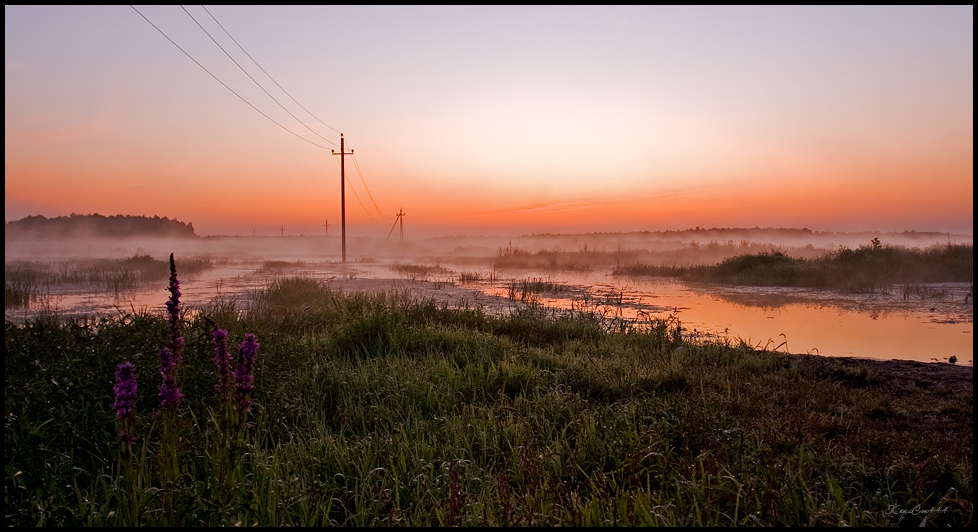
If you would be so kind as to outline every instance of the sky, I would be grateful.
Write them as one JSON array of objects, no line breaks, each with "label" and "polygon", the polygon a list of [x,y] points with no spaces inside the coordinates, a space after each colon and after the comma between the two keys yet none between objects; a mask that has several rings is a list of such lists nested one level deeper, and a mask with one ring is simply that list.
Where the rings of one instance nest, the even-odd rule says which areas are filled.
[{"label": "sky", "polygon": [[198,234],[339,234],[341,209],[340,132],[349,155],[344,157],[347,234],[384,237],[402,219],[406,236],[667,230],[701,227],[805,227],[815,230],[941,231],[973,234],[973,6],[797,7],[234,6],[7,6],[5,10],[5,219],[90,213],[163,216],[193,223]]}]

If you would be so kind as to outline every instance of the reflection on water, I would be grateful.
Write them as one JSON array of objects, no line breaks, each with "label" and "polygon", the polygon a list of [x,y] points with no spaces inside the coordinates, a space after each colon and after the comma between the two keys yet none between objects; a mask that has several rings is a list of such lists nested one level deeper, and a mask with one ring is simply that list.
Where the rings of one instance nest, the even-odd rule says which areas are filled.
[{"label": "reflection on water", "polygon": [[[808,289],[757,287],[729,287],[661,279],[617,279],[596,273],[588,276],[561,276],[561,280],[578,288],[577,295],[569,295],[573,290],[541,295],[541,301],[570,309],[588,296],[599,309],[610,310],[632,320],[644,311],[661,317],[676,316],[685,327],[702,335],[747,342],[757,347],[785,350],[792,352],[880,359],[898,359],[924,361],[947,361],[953,354],[961,363],[973,364],[973,303],[963,303],[969,287],[967,283],[941,284],[940,297],[932,299],[904,299],[901,294],[851,295]],[[507,290],[496,288],[494,292],[503,296]]]},{"label": "reflection on water", "polygon": [[[973,302],[964,303],[968,283],[946,283],[920,297],[907,297],[899,293],[866,296],[808,289],[737,287],[685,283],[664,279],[615,278],[603,273],[543,273],[536,271],[498,271],[491,275],[466,275],[448,270],[422,276],[393,271],[384,264],[357,264],[344,269],[336,263],[300,263],[267,269],[255,264],[230,263],[204,272],[192,279],[181,279],[182,300],[187,306],[201,308],[215,299],[236,300],[239,308],[246,309],[249,293],[278,277],[301,275],[329,281],[336,288],[351,291],[363,289],[382,290],[407,286],[420,294],[439,294],[443,301],[473,300],[470,294],[482,295],[481,303],[503,309],[529,299],[558,308],[594,310],[612,316],[633,320],[648,315],[664,318],[675,316],[687,330],[705,337],[727,338],[733,342],[745,341],[756,347],[834,356],[945,362],[953,354],[961,364],[973,364]],[[110,295],[66,291],[41,297],[43,305],[64,315],[117,315],[135,310],[161,310],[168,296],[165,283],[133,293]],[[22,320],[31,310],[7,309],[7,320]]]}]

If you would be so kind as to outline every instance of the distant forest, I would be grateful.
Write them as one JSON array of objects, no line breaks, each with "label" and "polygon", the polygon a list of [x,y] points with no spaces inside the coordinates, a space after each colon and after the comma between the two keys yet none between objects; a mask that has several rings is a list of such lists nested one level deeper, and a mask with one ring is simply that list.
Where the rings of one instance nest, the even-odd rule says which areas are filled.
[{"label": "distant forest", "polygon": [[77,237],[110,237],[114,238],[135,237],[163,237],[196,238],[192,223],[185,223],[174,219],[155,217],[122,215],[104,216],[99,214],[81,215],[72,213],[72,215],[49,218],[39,215],[26,217],[22,219],[5,223],[5,238],[54,238]]}]

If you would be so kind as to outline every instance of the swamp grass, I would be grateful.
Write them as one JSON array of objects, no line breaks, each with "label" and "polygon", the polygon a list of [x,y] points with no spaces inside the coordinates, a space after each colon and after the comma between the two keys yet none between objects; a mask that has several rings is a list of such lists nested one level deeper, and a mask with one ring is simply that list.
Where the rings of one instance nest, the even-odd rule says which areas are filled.
[{"label": "swamp grass", "polygon": [[422,278],[422,279],[434,274],[443,274],[451,272],[448,269],[438,264],[426,264],[404,263],[395,261],[387,266],[389,270],[408,276],[415,279]]},{"label": "swamp grass", "polygon": [[526,303],[534,301],[538,294],[543,294],[547,295],[558,294],[569,292],[571,288],[565,284],[540,278],[528,277],[530,278],[516,279],[509,282],[506,287],[507,297],[511,300],[515,301],[517,300]]},{"label": "swamp grass", "polygon": [[[682,264],[711,264],[735,256],[770,252],[774,251],[773,245],[743,240],[737,243],[730,239],[721,243],[714,239],[704,244],[694,240],[688,243],[672,242],[653,248],[626,248],[620,245],[610,250],[600,247],[589,247],[585,244],[576,250],[555,248],[532,251],[510,244],[506,247],[497,249],[496,255],[490,259],[490,264],[495,270],[514,269],[546,271],[587,272],[609,269],[623,265],[654,267]],[[795,246],[782,251],[794,257],[813,258],[830,250],[816,248],[810,244],[801,247]]]},{"label": "swamp grass", "polygon": [[[5,308],[26,306],[55,290],[68,286],[91,288],[102,292],[118,294],[124,291],[130,291],[154,282],[165,282],[169,274],[169,265],[166,260],[156,259],[146,254],[137,254],[124,259],[86,259],[48,262],[40,261],[18,261],[5,263]],[[213,261],[208,258],[196,258],[181,261],[181,270],[184,275],[194,275],[213,267]]]},{"label": "swamp grass", "polygon": [[[973,393],[941,386],[919,387],[891,380],[864,365],[851,366],[818,357],[796,357],[727,341],[692,341],[677,322],[651,319],[642,325],[611,330],[599,315],[527,306],[506,315],[491,315],[478,308],[451,308],[401,293],[342,294],[308,278],[283,278],[255,294],[248,308],[217,304],[186,315],[181,417],[186,424],[181,480],[165,485],[123,472],[146,467],[158,446],[153,415],[159,378],[155,352],[168,336],[168,323],[163,315],[139,313],[112,320],[62,321],[49,315],[21,324],[5,323],[5,519],[7,526],[138,525],[228,526],[233,525],[409,525],[570,526],[593,525],[755,526],[772,525],[967,525],[973,520]],[[234,488],[218,491],[206,449],[220,436],[207,420],[215,405],[209,319],[236,338],[253,331],[261,342],[246,452],[237,461]],[[115,437],[112,397],[112,371],[123,359],[134,362],[139,380],[137,452],[126,462]],[[127,492],[135,492],[140,504],[123,504]]]},{"label": "swamp grass", "polygon": [[[928,283],[973,281],[973,245],[951,244],[922,249],[883,245],[875,238],[871,244],[854,249],[844,248],[817,258],[794,258],[780,251],[773,251],[735,256],[713,265],[669,266],[637,263],[619,264],[613,270],[613,274],[622,276],[635,275],[668,276],[694,281],[753,286],[775,286],[828,288],[850,293],[888,293],[898,284],[913,286]],[[905,297],[919,295],[920,290],[908,292],[905,287]]]}]

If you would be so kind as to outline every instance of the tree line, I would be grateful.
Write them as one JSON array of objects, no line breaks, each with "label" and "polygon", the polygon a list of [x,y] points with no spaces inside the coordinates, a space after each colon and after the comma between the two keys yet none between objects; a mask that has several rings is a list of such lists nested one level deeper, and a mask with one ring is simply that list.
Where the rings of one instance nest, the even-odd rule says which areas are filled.
[{"label": "tree line", "polygon": [[105,216],[98,214],[81,215],[73,213],[71,215],[48,218],[42,215],[28,216],[22,219],[5,223],[5,238],[82,237],[86,236],[105,237],[142,237],[146,236],[192,238],[196,236],[192,223],[186,223],[165,217],[136,215],[121,215]]}]

